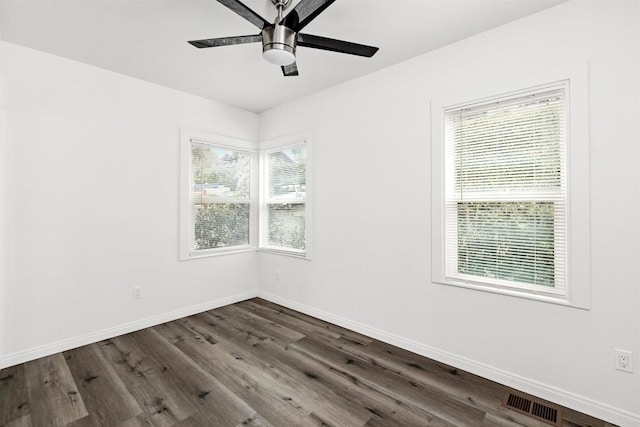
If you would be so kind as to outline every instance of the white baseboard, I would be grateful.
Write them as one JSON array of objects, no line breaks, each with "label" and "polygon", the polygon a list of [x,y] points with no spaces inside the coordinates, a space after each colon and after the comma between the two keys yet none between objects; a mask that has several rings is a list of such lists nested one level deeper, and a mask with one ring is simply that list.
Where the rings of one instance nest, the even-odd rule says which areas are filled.
[{"label": "white baseboard", "polygon": [[301,303],[280,297],[265,291],[259,290],[258,297],[317,318],[324,320],[384,342],[480,376],[507,386],[573,409],[624,427],[640,427],[640,414],[635,414],[576,394],[469,359],[363,324]]},{"label": "white baseboard", "polygon": [[180,309],[102,330],[76,337],[66,339],[18,352],[6,355],[0,358],[0,368],[4,368],[57,353],[100,341],[160,324],[224,306],[252,298],[257,297],[257,289],[245,292],[200,304]]}]

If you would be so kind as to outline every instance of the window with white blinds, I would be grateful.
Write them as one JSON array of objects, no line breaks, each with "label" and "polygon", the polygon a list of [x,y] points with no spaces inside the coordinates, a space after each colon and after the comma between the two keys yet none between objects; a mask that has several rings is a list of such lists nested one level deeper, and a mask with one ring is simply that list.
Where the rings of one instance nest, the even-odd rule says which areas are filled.
[{"label": "window with white blinds", "polygon": [[254,186],[252,172],[255,161],[255,151],[247,148],[247,143],[230,139],[213,135],[202,135],[194,131],[183,130],[182,210],[181,231],[181,259],[231,252],[255,249],[252,243],[255,215],[252,200]]},{"label": "window with white blinds", "polygon": [[191,147],[193,189],[192,195],[191,214],[193,221],[193,247],[195,251],[236,246],[249,245],[250,211],[251,200],[250,193],[250,167],[251,153],[239,150],[192,140]]},{"label": "window with white blinds", "polygon": [[307,225],[308,221],[307,208],[308,174],[308,154],[306,141],[302,141],[265,149],[262,153],[263,194],[261,209],[261,232],[260,247],[267,250],[280,251],[299,256],[308,256],[308,232]]},{"label": "window with white blinds", "polygon": [[449,279],[498,287],[513,288],[554,295],[565,295],[567,291],[567,170],[566,163],[567,141],[567,91],[566,82],[529,93],[523,93],[488,102],[458,106],[444,111],[444,251],[445,276]]}]

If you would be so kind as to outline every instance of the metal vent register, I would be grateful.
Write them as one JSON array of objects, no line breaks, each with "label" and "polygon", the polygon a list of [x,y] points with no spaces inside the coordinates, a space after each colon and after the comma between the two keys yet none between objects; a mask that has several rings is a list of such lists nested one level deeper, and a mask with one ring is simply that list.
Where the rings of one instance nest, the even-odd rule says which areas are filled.
[{"label": "metal vent register", "polygon": [[562,426],[562,412],[559,407],[545,403],[543,401],[530,396],[512,391],[509,391],[503,400],[502,405],[507,408],[529,416],[535,419],[549,424],[555,426]]}]

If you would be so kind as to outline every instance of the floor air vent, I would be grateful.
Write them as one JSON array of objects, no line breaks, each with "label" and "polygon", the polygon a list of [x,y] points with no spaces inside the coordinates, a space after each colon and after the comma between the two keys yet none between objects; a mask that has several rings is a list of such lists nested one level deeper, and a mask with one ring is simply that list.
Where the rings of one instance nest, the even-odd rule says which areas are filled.
[{"label": "floor air vent", "polygon": [[558,407],[544,403],[544,402],[531,396],[526,395],[512,391],[511,391],[506,394],[502,404],[507,408],[527,415],[540,421],[556,426],[561,426],[562,422],[562,412]]}]

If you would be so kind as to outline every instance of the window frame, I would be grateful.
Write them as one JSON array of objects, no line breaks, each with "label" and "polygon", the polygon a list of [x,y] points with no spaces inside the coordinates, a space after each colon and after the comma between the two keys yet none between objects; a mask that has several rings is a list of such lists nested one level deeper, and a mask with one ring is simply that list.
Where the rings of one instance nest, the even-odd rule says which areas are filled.
[{"label": "window frame", "polygon": [[[312,256],[312,187],[312,148],[310,131],[304,133],[276,138],[260,142],[259,158],[260,168],[259,191],[259,240],[258,249],[263,252],[267,252],[309,260]],[[300,250],[268,245],[268,206],[274,202],[268,198],[269,172],[267,165],[267,157],[269,153],[301,144],[305,145],[306,162],[305,179],[306,184],[304,206],[305,204],[305,250]],[[291,198],[291,203],[301,203],[298,199]],[[277,203],[287,203],[287,200],[279,199]]]},{"label": "window frame", "polygon": [[[519,77],[511,81],[483,85],[477,84],[471,89],[467,87],[465,93],[447,95],[444,99],[431,101],[431,154],[432,176],[431,274],[433,283],[484,291],[587,309],[590,305],[590,298],[589,201],[589,144],[588,121],[588,64],[579,65],[529,76]],[[566,164],[566,286],[565,293],[545,292],[537,287],[482,282],[477,275],[472,281],[446,276],[446,246],[445,219],[447,197],[446,174],[453,172],[446,169],[445,115],[448,110],[512,98],[559,85],[566,81],[566,144],[565,148]]]},{"label": "window frame", "polygon": [[[257,233],[256,227],[257,221],[257,186],[256,182],[257,172],[257,146],[255,142],[190,129],[182,128],[180,138],[181,163],[180,172],[180,260],[187,260],[236,253],[256,251]],[[249,203],[249,244],[199,250],[195,250],[193,223],[191,209],[193,197],[192,164],[192,146],[193,142],[221,148],[248,152],[250,156],[250,194],[248,199],[230,199],[224,204],[239,203]]]}]

